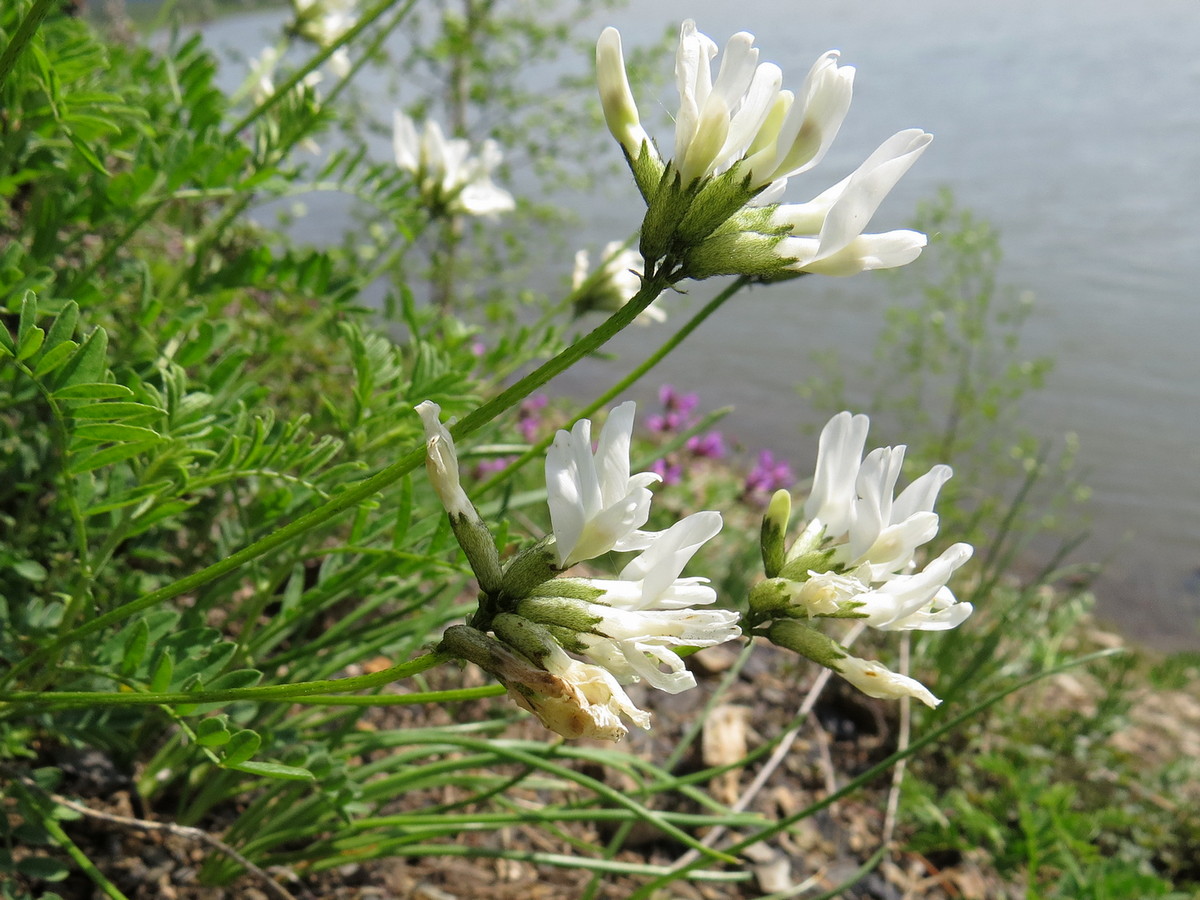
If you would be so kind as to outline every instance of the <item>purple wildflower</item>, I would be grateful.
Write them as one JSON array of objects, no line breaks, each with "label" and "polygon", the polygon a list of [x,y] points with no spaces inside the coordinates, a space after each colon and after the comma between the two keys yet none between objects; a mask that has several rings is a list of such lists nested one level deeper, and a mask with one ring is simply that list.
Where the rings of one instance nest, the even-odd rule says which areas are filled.
[{"label": "purple wildflower", "polygon": [[746,478],[745,489],[748,493],[772,493],[777,490],[788,486],[794,482],[794,476],[787,461],[782,459],[777,461],[770,450],[762,450],[759,454],[758,461],[755,467]]},{"label": "purple wildflower", "polygon": [[540,411],[548,404],[548,396],[539,394],[527,398],[521,403],[518,413],[517,427],[526,442],[532,443],[535,439],[542,422]]},{"label": "purple wildflower", "polygon": [[720,431],[711,431],[701,435],[695,435],[688,439],[686,447],[694,456],[715,459],[723,459],[726,453],[723,437]]},{"label": "purple wildflower", "polygon": [[660,387],[658,398],[668,412],[677,412],[686,418],[694,411],[699,402],[698,395],[694,393],[682,393],[678,391],[671,384],[665,384]]},{"label": "purple wildflower", "polygon": [[506,468],[516,458],[513,456],[503,456],[501,457],[492,457],[481,460],[475,464],[473,468],[472,477],[477,480],[498,472]]},{"label": "purple wildflower", "polygon": [[681,393],[669,384],[663,384],[659,391],[659,398],[664,408],[664,413],[650,416],[647,420],[647,426],[652,432],[660,434],[681,431],[692,425],[692,413],[700,402],[696,393]]},{"label": "purple wildflower", "polygon": [[682,466],[677,463],[670,462],[666,459],[658,459],[651,465],[651,470],[660,476],[664,485],[669,485],[678,484],[682,478]]}]

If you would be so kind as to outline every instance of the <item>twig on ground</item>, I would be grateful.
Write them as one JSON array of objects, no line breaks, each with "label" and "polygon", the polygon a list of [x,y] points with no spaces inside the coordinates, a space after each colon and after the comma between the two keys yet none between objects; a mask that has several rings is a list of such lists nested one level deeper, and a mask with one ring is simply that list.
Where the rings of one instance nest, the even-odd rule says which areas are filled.
[{"label": "twig on ground", "polygon": [[[833,673],[827,667],[820,672],[799,708],[796,717],[800,722],[782,737],[768,760],[731,809],[734,814],[744,812],[790,752],[804,724]],[[727,830],[726,826],[718,826],[704,836],[701,843],[706,847],[713,847],[724,835]],[[861,635],[866,626],[859,622],[847,634],[841,644],[848,647]],[[676,868],[688,865],[696,860],[699,854],[696,850],[690,850],[677,859],[675,864]]]},{"label": "twig on ground", "polygon": [[[890,844],[893,838],[897,819],[900,791],[905,773],[908,757],[902,757],[893,769],[881,838],[881,847]],[[911,735],[911,698],[906,696],[900,699],[897,751],[902,752],[908,748]],[[910,670],[911,654],[911,636],[907,633],[903,633],[900,641],[899,664],[900,673],[907,676]]]},{"label": "twig on ground", "polygon": [[295,896],[279,884],[265,871],[219,839],[199,828],[166,822],[158,822],[99,811],[55,793],[46,791],[32,779],[16,773],[9,773],[27,787],[45,795],[55,803],[89,818],[121,827],[153,832],[164,832],[201,843],[227,856],[260,880],[264,889],[278,900],[298,900]]}]

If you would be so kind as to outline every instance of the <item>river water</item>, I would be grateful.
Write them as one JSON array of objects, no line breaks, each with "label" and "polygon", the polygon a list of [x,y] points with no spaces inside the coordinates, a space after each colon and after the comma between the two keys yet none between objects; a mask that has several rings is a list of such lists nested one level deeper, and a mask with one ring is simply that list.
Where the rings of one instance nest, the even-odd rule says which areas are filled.
[{"label": "river water", "polygon": [[[1001,280],[1036,294],[1035,312],[1027,328],[1027,352],[1057,359],[1046,389],[1027,400],[1023,423],[1040,436],[1079,435],[1081,464],[1094,493],[1091,509],[1093,537],[1078,558],[1108,563],[1099,590],[1101,612],[1128,633],[1165,649],[1200,648],[1200,203],[1200,5],[1193,0],[964,3],[959,0],[910,0],[904,4],[862,0],[690,0],[660,0],[610,14],[600,23],[620,26],[627,46],[651,41],[688,15],[720,43],[737,29],[755,32],[764,57],[783,67],[786,87],[797,87],[817,54],[834,47],[858,70],[853,107],[833,150],[818,169],[792,186],[788,199],[803,200],[850,172],[883,138],[904,127],[922,127],[936,140],[885,204],[870,230],[903,226],[918,201],[949,184],[959,203],[998,226],[1005,251]],[[864,353],[887,300],[881,278],[806,279],[741,296],[705,324],[654,376],[701,393],[705,407],[737,406],[724,425],[748,445],[772,448],[792,458],[798,473],[811,465],[814,441],[799,431],[821,418],[799,399],[793,387],[816,373],[810,356],[830,345]],[[636,228],[641,208],[630,184],[602,204],[588,203],[578,243],[595,248]],[[279,11],[226,18],[205,28],[212,42],[252,54],[278,34]],[[620,374],[617,366],[596,361],[568,374],[562,390],[607,386]],[[660,330],[630,329],[614,346],[624,360],[638,359],[665,336]],[[703,283],[675,302],[681,318],[717,289]],[[672,109],[676,101],[669,87],[657,108]],[[657,104],[642,97],[644,116],[650,119]],[[670,132],[655,131],[669,147]]]}]

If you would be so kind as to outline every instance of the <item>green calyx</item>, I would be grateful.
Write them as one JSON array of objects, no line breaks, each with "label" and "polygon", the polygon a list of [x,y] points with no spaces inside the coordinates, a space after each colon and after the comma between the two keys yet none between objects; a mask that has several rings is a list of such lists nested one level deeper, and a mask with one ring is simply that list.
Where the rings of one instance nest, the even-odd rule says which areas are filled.
[{"label": "green calyx", "polygon": [[602,621],[602,617],[590,612],[583,601],[562,597],[528,597],[518,602],[516,610],[520,616],[543,625],[560,627],[574,634],[593,632],[596,625]]},{"label": "green calyx", "polygon": [[500,583],[500,589],[504,600],[518,600],[531,594],[544,584],[553,580],[558,571],[556,567],[557,558],[551,548],[552,544],[549,539],[543,539],[536,544],[523,550],[509,561],[504,568]]},{"label": "green calyx", "polygon": [[449,517],[454,535],[465,553],[469,564],[483,592],[489,595],[495,595],[500,592],[502,584],[502,573],[495,541],[484,523],[479,518],[461,514],[450,513]]},{"label": "green calyx", "polygon": [[792,651],[824,666],[840,672],[838,662],[849,654],[841,645],[821,632],[796,619],[781,619],[772,623],[767,634],[769,640],[776,645]]}]

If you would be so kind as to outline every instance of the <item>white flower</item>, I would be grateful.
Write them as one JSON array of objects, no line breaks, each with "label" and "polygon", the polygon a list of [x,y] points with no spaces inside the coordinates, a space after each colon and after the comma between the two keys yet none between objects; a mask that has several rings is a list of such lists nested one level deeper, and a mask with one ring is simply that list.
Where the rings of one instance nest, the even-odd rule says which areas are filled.
[{"label": "white flower", "polygon": [[[705,511],[690,515],[656,536],[647,550],[626,565],[616,579],[562,579],[571,589],[580,584],[600,592],[595,602],[550,598],[531,599],[519,608],[523,616],[568,628],[585,622],[576,632],[579,653],[613,673],[623,684],[644,679],[654,687],[674,694],[695,686],[697,682],[673,647],[707,647],[733,639],[740,634],[738,613],[728,610],[697,610],[690,606],[713,604],[717,595],[702,577],[681,578],[679,574],[702,545],[718,533],[722,525],[720,513]],[[550,582],[545,588],[553,591],[556,582]]]},{"label": "white flower", "polygon": [[[582,249],[576,252],[571,289],[578,294],[573,305],[578,315],[591,310],[614,312],[625,305],[640,290],[643,261],[640,254],[615,241],[604,246],[601,264],[596,272],[591,271],[589,253]],[[642,324],[666,321],[666,313],[654,302],[636,317],[635,322]]]},{"label": "white flower", "polygon": [[650,728],[650,715],[634,704],[611,673],[600,667],[575,660],[565,652],[546,628],[510,613],[500,613],[493,621],[496,639],[468,625],[452,625],[443,635],[439,651],[473,662],[499,679],[517,704],[536,715],[547,727],[568,738],[588,737],[618,742],[628,732],[620,717],[625,716],[643,729]]},{"label": "white flower", "polygon": [[861,271],[902,266],[914,260],[926,243],[926,236],[916,231],[900,230],[868,235],[862,233],[882,201],[930,143],[932,136],[918,129],[909,129],[898,133],[887,140],[852,174],[807,203],[779,205],[772,212],[770,221],[773,226],[787,227],[791,235],[777,245],[776,252],[782,257],[791,257],[788,269],[831,275],[850,275]]},{"label": "white flower", "polygon": [[477,513],[461,486],[456,449],[452,437],[440,420],[440,405],[427,400],[415,407],[422,420],[427,440],[426,464],[428,475],[446,511],[452,516],[465,516],[470,519],[477,519]]},{"label": "white flower", "polygon": [[297,14],[297,29],[302,36],[322,47],[326,47],[336,42],[357,23],[358,17],[356,0],[292,0]]},{"label": "white flower", "polygon": [[893,672],[878,662],[847,656],[837,661],[833,667],[848,681],[868,696],[883,699],[898,699],[906,696],[915,698],[931,708],[936,708],[942,702],[916,679]]},{"label": "white flower", "polygon": [[280,57],[279,50],[272,46],[266,46],[255,60],[251,62],[248,80],[251,85],[251,99],[256,106],[261,104],[275,93],[275,87],[273,79]]},{"label": "white flower", "polygon": [[[718,46],[689,19],[682,23],[674,70],[681,103],[675,118],[674,164],[685,183],[723,173],[744,161],[738,175],[750,177],[752,191],[769,186],[772,192],[781,191],[786,178],[813,167],[824,155],[842,123],[850,104],[854,68],[837,65],[838,52],[825,52],[811,68],[798,96],[781,88],[782,72],[774,63],[758,63],[759,52],[750,33],[740,31],[727,42],[715,80],[711,68]],[[637,158],[645,144],[656,159],[658,155],[642,127],[625,71],[619,33],[612,27],[604,29],[597,44],[598,85],[607,123],[614,136],[631,157]]]},{"label": "white flower", "polygon": [[657,160],[658,155],[653,143],[641,125],[637,107],[629,85],[624,62],[619,31],[613,27],[604,28],[597,43],[596,57],[598,89],[607,126],[614,137],[630,157],[636,160],[644,148]]},{"label": "white flower", "polygon": [[852,67],[837,68],[835,51],[822,56],[810,72],[798,100],[789,92],[781,91],[782,71],[772,63],[757,64],[759,51],[753,47],[754,36],[743,31],[732,36],[726,46],[715,81],[712,76],[711,63],[718,51],[715,42],[696,30],[695,21],[687,20],[682,24],[675,69],[681,104],[676,119],[675,162],[685,182],[725,172],[745,158],[752,188],[765,186],[816,165],[839,128],[849,106],[853,74]]},{"label": "white flower", "polygon": [[650,536],[637,530],[648,520],[651,494],[647,486],[662,479],[654,473],[630,474],[629,454],[635,408],[633,401],[614,408],[603,428],[594,455],[591,446],[591,422],[585,418],[576,423],[571,433],[559,430],[546,456],[546,476],[549,508],[559,568],[565,569],[580,561],[597,557],[611,550],[642,550],[650,544]]},{"label": "white flower", "polygon": [[[810,616],[854,617],[882,630],[943,630],[956,627],[974,611],[969,603],[958,603],[945,583],[973,554],[970,544],[956,543],[918,572],[914,572],[916,551],[938,534],[938,518],[932,511],[940,488],[953,474],[949,466],[937,465],[894,497],[905,447],[879,448],[862,457],[870,420],[865,416],[841,412],[830,419],[821,433],[813,485],[804,507],[809,522],[789,551],[777,582],[790,604]],[[824,571],[812,568],[813,560],[826,560],[832,568]]]},{"label": "white flower", "polygon": [[[773,63],[759,63],[753,35],[739,31],[726,44],[715,79],[711,70],[718,46],[688,19],[681,27],[674,72],[680,97],[672,161],[666,165],[642,128],[624,67],[619,33],[605,28],[597,44],[598,83],[607,124],[625,151],[649,210],[642,231],[642,250],[651,267],[672,252],[684,258],[684,271],[697,278],[720,274],[741,274],[771,280],[806,272],[839,275],[903,265],[916,258],[925,244],[925,236],[908,230],[862,234],[883,199],[932,138],[916,128],[899,133],[883,143],[854,174],[807,203],[777,207],[789,178],[814,167],[825,155],[846,116],[851,100],[855,69],[838,65],[838,52],[829,50],[813,64],[798,94],[781,89],[782,73]],[[679,184],[661,176],[665,165],[679,172]],[[718,188],[706,187],[715,178]]]},{"label": "white flower", "polygon": [[622,714],[644,730],[651,727],[650,714],[637,707],[611,673],[600,666],[588,664],[572,658],[558,646],[548,645],[542,663],[549,677],[518,682],[509,681],[505,684],[516,703],[536,715],[549,729],[569,739],[586,737],[614,741],[620,741],[629,731],[621,720]]},{"label": "white flower", "polygon": [[[879,448],[862,458],[869,422],[868,416],[841,412],[830,419],[821,432],[812,490],[805,504],[805,515],[810,519],[807,534],[823,529],[826,539],[847,538],[836,546],[836,561],[850,568],[865,564],[870,565],[870,581],[878,581],[911,565],[916,549],[933,538],[937,532],[938,517],[932,512],[940,487],[953,475],[950,466],[937,465],[906,488],[898,497],[893,497],[906,447]],[[799,540],[792,551],[803,549]]]},{"label": "white flower", "polygon": [[950,547],[918,573],[893,576],[876,588],[860,593],[852,598],[854,611],[865,616],[866,624],[882,630],[947,630],[958,627],[974,610],[970,603],[959,603],[945,585],[953,573],[971,557],[973,549],[969,544],[959,542]]},{"label": "white flower", "polygon": [[423,199],[434,211],[482,216],[490,216],[514,210],[515,202],[511,194],[495,185],[491,177],[493,170],[501,163],[502,155],[498,145],[492,140],[483,141],[477,156],[471,156],[469,142],[461,138],[446,139],[437,122],[427,121],[423,135],[419,133],[412,119],[397,110],[394,115],[393,147],[397,166],[414,175]]}]

